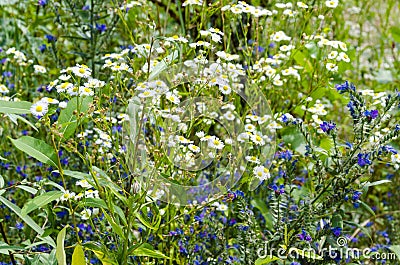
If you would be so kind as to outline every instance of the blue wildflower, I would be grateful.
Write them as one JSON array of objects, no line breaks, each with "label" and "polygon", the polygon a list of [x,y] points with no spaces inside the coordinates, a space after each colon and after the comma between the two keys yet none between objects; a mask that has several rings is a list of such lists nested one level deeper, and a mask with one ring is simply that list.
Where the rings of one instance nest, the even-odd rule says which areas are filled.
[{"label": "blue wildflower", "polygon": [[104,24],[100,24],[100,25],[96,23],[96,29],[101,33],[105,32],[107,30],[107,26]]},{"label": "blue wildflower", "polygon": [[332,122],[328,122],[324,121],[324,122],[320,124],[320,127],[322,131],[328,133],[336,128],[336,124]]},{"label": "blue wildflower", "polygon": [[336,237],[339,237],[342,231],[342,228],[338,227],[335,227],[331,228],[331,230]]},{"label": "blue wildflower", "polygon": [[358,156],[358,164],[360,167],[364,167],[365,166],[373,164],[372,163],[370,159],[369,161],[369,154],[359,153]]},{"label": "blue wildflower", "polygon": [[54,36],[49,34],[46,34],[45,36],[48,42],[51,43],[49,42],[54,42],[58,39]]},{"label": "blue wildflower", "polygon": [[39,46],[39,50],[42,54],[47,48],[46,44],[43,44]]},{"label": "blue wildflower", "polygon": [[377,118],[379,114],[378,110],[366,110],[364,113],[364,115],[368,118],[366,119],[371,120]]}]

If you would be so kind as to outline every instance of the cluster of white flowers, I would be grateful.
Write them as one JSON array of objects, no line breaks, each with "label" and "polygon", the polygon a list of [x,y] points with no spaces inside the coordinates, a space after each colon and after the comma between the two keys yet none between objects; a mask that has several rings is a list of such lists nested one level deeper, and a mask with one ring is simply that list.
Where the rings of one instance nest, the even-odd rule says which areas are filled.
[{"label": "cluster of white flowers", "polygon": [[27,59],[24,53],[20,51],[16,50],[17,49],[13,47],[8,49],[7,48],[6,54],[9,55],[13,55],[13,57],[12,59],[16,61],[20,66],[26,66],[33,63],[33,61],[31,60],[27,60]]},{"label": "cluster of white flowers", "polygon": [[221,11],[229,11],[233,13],[234,14],[239,14],[246,13],[250,14],[255,17],[270,16],[272,16],[273,13],[269,10],[259,7],[255,7],[251,5],[250,5],[243,1],[239,1],[238,4],[227,5],[221,8]]}]

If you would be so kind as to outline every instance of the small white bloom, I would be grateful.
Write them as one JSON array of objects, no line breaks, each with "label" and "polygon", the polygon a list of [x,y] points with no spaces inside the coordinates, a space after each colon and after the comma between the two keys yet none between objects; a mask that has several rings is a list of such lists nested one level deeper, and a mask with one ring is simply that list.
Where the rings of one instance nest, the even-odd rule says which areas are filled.
[{"label": "small white bloom", "polygon": [[81,218],[82,220],[86,220],[90,219],[92,213],[90,209],[85,209],[79,214],[81,214]]},{"label": "small white bloom", "polygon": [[36,74],[41,73],[45,73],[47,72],[45,67],[44,67],[40,65],[36,65],[32,66],[34,67],[34,73]]},{"label": "small white bloom", "polygon": [[256,166],[253,170],[253,172],[254,176],[261,180],[266,180],[270,178],[270,174],[268,169],[263,166]]},{"label": "small white bloom", "polygon": [[39,117],[41,117],[45,115],[48,111],[48,103],[43,101],[39,101],[37,102],[31,106],[30,110],[33,115]]},{"label": "small white bloom", "polygon": [[338,70],[338,66],[335,64],[331,63],[327,63],[326,65],[326,69],[331,72],[337,72]]},{"label": "small white bloom", "polygon": [[260,164],[260,162],[258,158],[254,156],[246,156],[245,159],[250,162],[257,164]]},{"label": "small white bloom", "polygon": [[326,6],[332,8],[336,8],[338,4],[338,0],[329,0],[325,2]]}]

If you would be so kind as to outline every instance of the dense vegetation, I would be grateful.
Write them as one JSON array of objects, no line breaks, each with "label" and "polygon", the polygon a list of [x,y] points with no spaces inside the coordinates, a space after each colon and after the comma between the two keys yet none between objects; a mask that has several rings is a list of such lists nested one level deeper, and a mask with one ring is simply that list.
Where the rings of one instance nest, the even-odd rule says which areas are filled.
[{"label": "dense vegetation", "polygon": [[400,175],[399,115],[400,101],[400,8],[397,0],[311,0],[303,1],[155,0],[151,1],[49,0],[4,1],[0,2],[0,150],[0,264],[104,264],[196,264],[400,264]]}]

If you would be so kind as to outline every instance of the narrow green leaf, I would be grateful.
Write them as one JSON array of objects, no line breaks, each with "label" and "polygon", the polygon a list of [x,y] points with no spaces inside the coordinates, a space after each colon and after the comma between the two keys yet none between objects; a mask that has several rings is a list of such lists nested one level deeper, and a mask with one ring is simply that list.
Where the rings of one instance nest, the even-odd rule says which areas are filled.
[{"label": "narrow green leaf", "polygon": [[115,222],[111,217],[111,216],[107,214],[107,213],[103,208],[102,210],[103,212],[105,217],[112,227],[114,232],[118,234],[122,239],[125,239],[125,236],[120,225]]},{"label": "narrow green leaf", "polygon": [[68,226],[67,224],[59,233],[57,237],[56,257],[56,258],[58,262],[58,265],[67,265],[66,258],[66,254],[64,248],[64,241],[66,233],[66,228],[67,230]]},{"label": "narrow green leaf", "polygon": [[370,233],[367,228],[363,226],[356,222],[348,221],[342,221],[346,224],[347,224],[351,226],[355,226],[361,230],[364,234],[368,236],[371,240],[372,242],[372,238],[370,234]]},{"label": "narrow green leaf", "polygon": [[40,235],[41,235],[45,232],[44,231],[39,225],[37,225],[35,221],[28,216],[22,215],[21,210],[19,207],[12,203],[4,197],[0,196],[0,202],[2,202],[4,204],[18,216],[29,226],[36,232]]},{"label": "narrow green leaf", "polygon": [[158,250],[154,250],[152,246],[150,244],[146,243],[144,243],[137,247],[135,246],[133,246],[131,251],[127,252],[132,256],[142,256],[155,258],[170,259],[170,258],[159,251]]},{"label": "narrow green leaf", "polygon": [[169,65],[177,58],[179,54],[177,50],[174,51],[174,52],[169,55],[164,59],[161,61],[154,67],[149,76],[149,80],[153,80],[156,77],[163,71],[168,68]]},{"label": "narrow green leaf", "polygon": [[0,175],[0,189],[4,187],[5,182],[3,177]]},{"label": "narrow green leaf", "polygon": [[37,189],[35,189],[35,188],[24,185],[17,185],[16,187],[26,191],[34,195],[37,193]]},{"label": "narrow green leaf", "polygon": [[87,207],[92,207],[106,209],[106,210],[108,209],[107,205],[104,200],[103,200],[99,198],[87,198],[84,200],[82,200],[82,204],[86,206]]},{"label": "narrow green leaf", "polygon": [[45,193],[34,198],[26,203],[23,207],[21,212],[24,216],[35,210],[46,205],[51,202],[55,200],[60,198],[63,194],[63,192],[61,191],[50,191]]},{"label": "narrow green leaf", "polygon": [[77,111],[79,106],[79,111],[85,113],[88,109],[90,104],[93,100],[93,98],[91,97],[73,97],[68,103],[67,107],[61,111],[60,115],[58,119],[58,125],[59,123],[62,127],[60,131],[63,135],[63,139],[69,139],[74,133],[78,125],[77,121],[77,117],[74,113],[74,111]]},{"label": "narrow green leaf", "polygon": [[385,180],[376,181],[371,183],[369,182],[366,183],[364,187],[368,187],[380,185],[385,183],[389,183],[392,181],[390,180],[385,179]]},{"label": "narrow green leaf", "polygon": [[366,210],[372,215],[375,216],[375,213],[370,206],[365,203],[361,201],[360,202],[361,207],[362,207]]},{"label": "narrow green leaf", "polygon": [[72,264],[70,265],[82,265],[86,264],[86,262],[84,252],[82,246],[78,244],[75,248],[72,257]]},{"label": "narrow green leaf", "polygon": [[20,150],[42,162],[47,164],[51,166],[57,167],[57,156],[53,148],[47,144],[43,141],[29,136],[24,136],[17,139],[10,139],[15,146]]},{"label": "narrow green leaf", "polygon": [[0,100],[0,113],[11,114],[26,114],[30,113],[30,109],[32,105],[32,103],[24,101],[6,101]]},{"label": "narrow green leaf", "polygon": [[278,257],[272,256],[268,256],[265,258],[260,258],[256,260],[255,265],[261,265],[268,264],[275,261],[280,260]]},{"label": "narrow green leaf", "polygon": [[108,257],[102,252],[97,250],[92,250],[92,252],[94,252],[97,258],[101,261],[103,265],[118,265],[118,263],[117,262],[112,260]]},{"label": "narrow green leaf", "polygon": [[36,131],[38,131],[38,130],[34,124],[33,124],[29,121],[23,117],[19,115],[13,114],[7,114],[10,118],[16,120],[20,120],[27,124],[28,125]]}]

